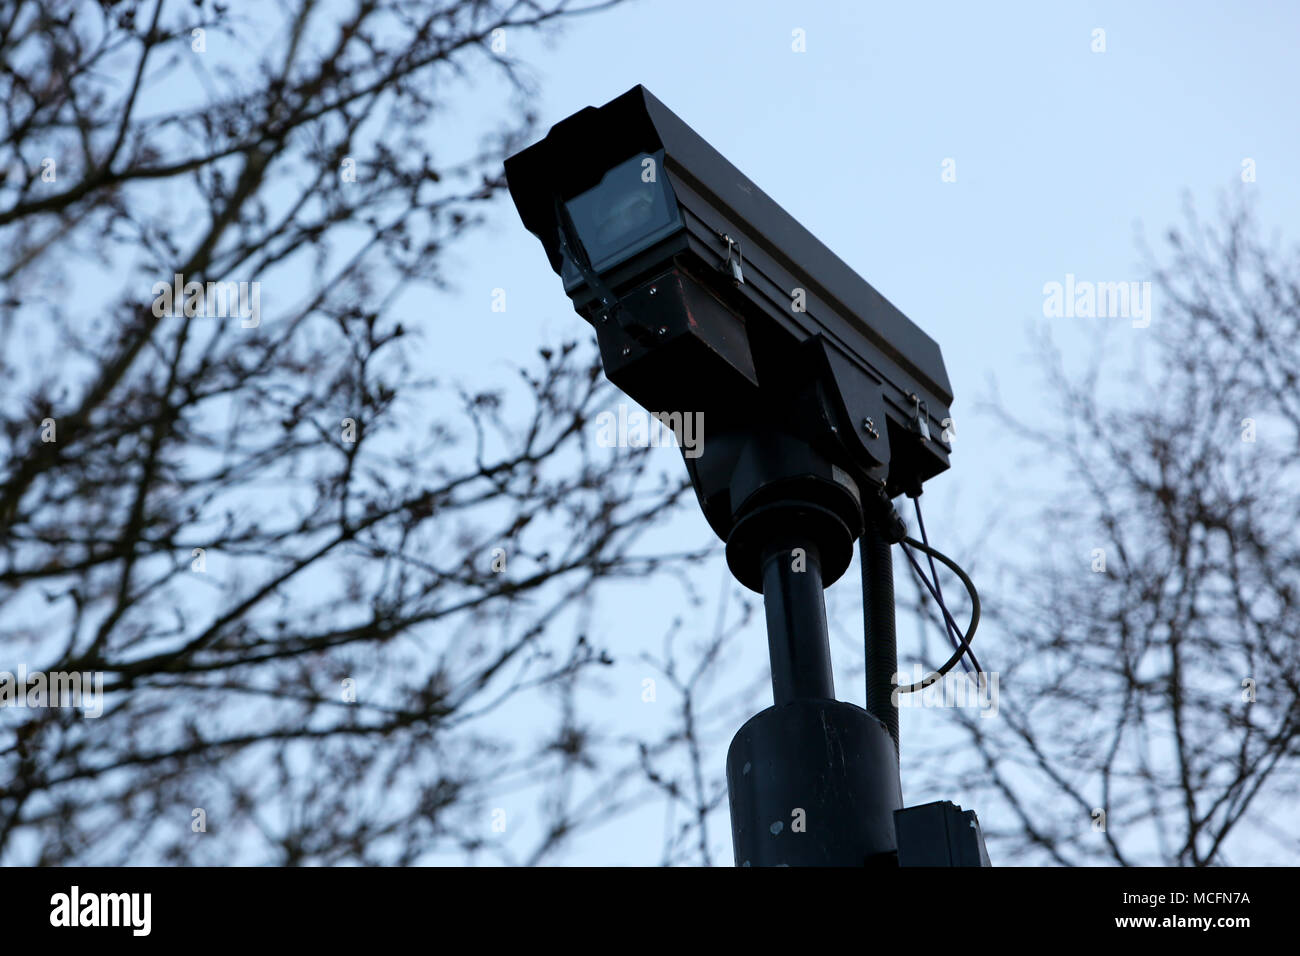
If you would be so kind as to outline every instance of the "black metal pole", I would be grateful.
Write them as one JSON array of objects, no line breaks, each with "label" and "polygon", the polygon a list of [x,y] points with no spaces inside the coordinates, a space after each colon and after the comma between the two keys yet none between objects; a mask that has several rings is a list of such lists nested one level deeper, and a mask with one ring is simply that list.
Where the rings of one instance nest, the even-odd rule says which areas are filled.
[{"label": "black metal pole", "polygon": [[835,699],[824,597],[821,552],[810,536],[788,527],[776,531],[762,550],[762,579],[775,705],[752,717],[737,733],[728,752],[727,769],[734,851],[739,866],[838,866],[897,865],[893,812],[902,807],[896,750],[883,723],[862,708]]},{"label": "black metal pole", "polygon": [[899,725],[898,710],[893,700],[897,667],[895,604],[891,545],[869,521],[860,546],[865,634],[866,684],[866,710],[885,724],[893,741],[896,758],[899,754]]},{"label": "black metal pole", "polygon": [[774,703],[778,707],[797,699],[834,699],[834,689],[820,556],[817,546],[807,539],[790,538],[774,543],[765,549],[763,560],[763,591],[767,625]]}]

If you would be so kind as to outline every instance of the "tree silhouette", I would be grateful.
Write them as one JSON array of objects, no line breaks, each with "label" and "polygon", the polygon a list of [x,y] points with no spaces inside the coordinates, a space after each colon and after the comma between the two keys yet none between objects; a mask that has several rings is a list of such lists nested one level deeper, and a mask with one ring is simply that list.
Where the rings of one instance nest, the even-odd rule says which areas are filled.
[{"label": "tree silhouette", "polygon": [[[0,17],[0,82],[5,106],[0,148],[0,373],[0,649],[19,696],[18,672],[102,674],[105,708],[97,720],[57,706],[0,711],[0,858],[12,863],[408,863],[486,853],[507,860],[547,860],[576,829],[619,811],[622,798],[577,802],[574,779],[608,787],[574,702],[582,676],[609,659],[582,626],[603,584],[700,557],[638,549],[640,534],[682,498],[684,477],[656,475],[644,450],[594,449],[587,422],[610,394],[592,349],[569,342],[542,351],[510,386],[468,391],[420,371],[421,351],[441,333],[427,306],[446,283],[444,250],[480,221],[480,207],[502,191],[501,158],[532,134],[531,84],[506,48],[525,31],[549,31],[606,3],[370,0],[330,7],[310,0],[238,12],[218,3],[15,2]],[[479,140],[443,119],[468,81],[496,84],[500,116]],[[526,786],[541,795],[531,831],[498,833],[498,798]],[[527,736],[501,724],[526,699]]]},{"label": "tree silhouette", "polygon": [[1003,412],[1001,418],[1067,477],[1060,496],[1033,516],[1030,559],[1003,556],[985,594],[987,658],[1000,670],[1000,704],[996,720],[959,710],[951,712],[965,732],[954,746],[935,752],[981,802],[981,819],[1001,862],[1194,866],[1294,862],[1300,839],[1293,813],[1300,777],[1300,489],[1300,255],[1263,242],[1249,202],[1228,202],[1219,223],[1202,223],[1189,208],[1186,227],[1168,232],[1168,254],[1153,263],[1156,312],[1130,364],[1122,368],[1105,339],[1083,374],[1068,372],[1059,352],[1043,341],[1051,393],[1060,399],[1059,414],[1029,421]]}]

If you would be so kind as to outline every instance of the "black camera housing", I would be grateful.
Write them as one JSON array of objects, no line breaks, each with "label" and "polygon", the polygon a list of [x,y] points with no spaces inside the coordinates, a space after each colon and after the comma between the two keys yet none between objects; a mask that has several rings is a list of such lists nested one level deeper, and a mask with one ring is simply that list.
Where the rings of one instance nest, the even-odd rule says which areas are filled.
[{"label": "black camera housing", "polygon": [[[544,139],[505,160],[508,187],[525,226],[540,239],[577,312],[595,327],[607,378],[650,411],[703,412],[706,429],[701,457],[686,461],[707,519],[728,545],[742,517],[800,485],[799,496],[830,513],[850,533],[849,548],[825,547],[827,584],[839,577],[875,501],[920,491],[921,483],[948,468],[950,447],[944,439],[953,395],[938,345],[641,85],[598,108],[587,107],[555,125]],[[732,565],[741,581],[758,590],[753,558],[737,558]]]}]

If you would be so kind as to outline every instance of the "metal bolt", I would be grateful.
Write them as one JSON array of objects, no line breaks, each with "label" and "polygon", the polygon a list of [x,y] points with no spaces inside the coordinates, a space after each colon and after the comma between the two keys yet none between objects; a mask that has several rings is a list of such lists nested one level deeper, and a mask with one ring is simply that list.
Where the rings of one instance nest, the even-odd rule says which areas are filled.
[{"label": "metal bolt", "polygon": [[630,352],[630,347],[624,347],[622,350],[622,356],[626,356],[631,353]]},{"label": "metal bolt", "polygon": [[653,296],[657,294],[657,286],[652,286],[649,290],[649,295]]},{"label": "metal bolt", "polygon": [[868,432],[873,439],[879,437],[879,433],[875,426],[872,418],[869,417],[864,420],[863,425],[864,429]]},{"label": "metal bolt", "polygon": [[668,331],[667,327],[660,327],[658,330],[658,335],[662,336],[666,335]]}]

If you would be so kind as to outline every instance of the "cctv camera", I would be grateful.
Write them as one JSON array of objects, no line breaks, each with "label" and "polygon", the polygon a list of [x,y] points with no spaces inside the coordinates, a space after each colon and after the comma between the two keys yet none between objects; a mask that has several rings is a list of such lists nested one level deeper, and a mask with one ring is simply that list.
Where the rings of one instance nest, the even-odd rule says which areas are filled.
[{"label": "cctv camera", "polygon": [[544,139],[505,160],[509,189],[525,226],[539,238],[574,307],[595,329],[607,377],[647,409],[703,412],[706,429],[702,456],[686,461],[705,515],[728,546],[728,558],[740,579],[758,591],[760,542],[737,533],[744,519],[796,493],[814,512],[801,511],[799,521],[826,522],[850,537],[825,546],[827,584],[847,567],[853,541],[878,502],[919,487],[950,464],[942,430],[953,397],[938,345],[642,86],[638,86],[601,107],[583,109],[554,126]]}]

